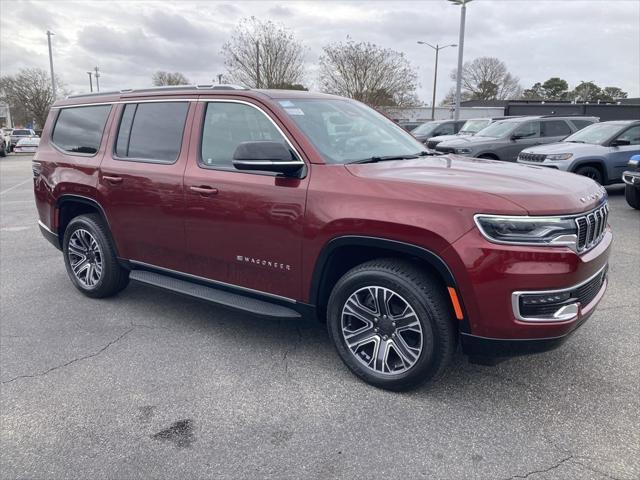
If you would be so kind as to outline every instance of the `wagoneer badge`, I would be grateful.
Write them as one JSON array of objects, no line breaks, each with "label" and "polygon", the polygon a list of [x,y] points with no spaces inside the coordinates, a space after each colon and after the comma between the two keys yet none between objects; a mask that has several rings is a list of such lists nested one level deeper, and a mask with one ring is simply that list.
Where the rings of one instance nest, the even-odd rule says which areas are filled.
[{"label": "wagoneer badge", "polygon": [[583,204],[591,200],[597,200],[607,193],[605,188],[601,186],[599,191],[585,197],[581,197],[580,200]]},{"label": "wagoneer badge", "polygon": [[262,266],[275,269],[282,270],[291,271],[291,265],[275,261],[271,261],[238,255],[237,254],[236,260],[240,262],[253,264],[258,266]]}]

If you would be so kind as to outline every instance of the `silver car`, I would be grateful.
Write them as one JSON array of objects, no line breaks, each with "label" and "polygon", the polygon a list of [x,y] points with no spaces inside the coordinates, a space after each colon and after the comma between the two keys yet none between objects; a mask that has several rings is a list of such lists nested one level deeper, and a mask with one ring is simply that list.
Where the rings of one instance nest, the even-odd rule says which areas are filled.
[{"label": "silver car", "polygon": [[560,142],[547,145],[524,149],[518,156],[517,162],[533,165],[538,165],[571,172],[586,176],[604,185],[622,182],[622,175],[631,156],[640,154],[640,120],[628,120],[603,122],[589,126],[571,135]]},{"label": "silver car", "polygon": [[468,119],[463,125],[458,133],[454,134],[440,135],[429,138],[425,145],[430,149],[434,149],[440,143],[444,141],[456,140],[461,136],[474,135],[496,121],[514,117],[503,117],[478,118]]},{"label": "silver car", "polygon": [[472,136],[466,136],[453,140],[442,142],[436,146],[435,150],[444,153],[451,153],[468,156],[482,158],[515,162],[519,153],[524,149],[538,145],[557,142],[586,126],[598,121],[598,117],[558,116],[529,116],[503,120],[494,123]]}]

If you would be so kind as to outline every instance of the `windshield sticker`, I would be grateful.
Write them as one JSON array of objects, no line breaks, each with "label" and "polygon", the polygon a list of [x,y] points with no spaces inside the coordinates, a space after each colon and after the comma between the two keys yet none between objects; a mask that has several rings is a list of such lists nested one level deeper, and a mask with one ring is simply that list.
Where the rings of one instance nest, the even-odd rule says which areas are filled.
[{"label": "windshield sticker", "polygon": [[304,115],[304,112],[299,108],[285,108],[285,111],[290,115]]},{"label": "windshield sticker", "polygon": [[288,107],[293,107],[295,106],[294,103],[288,100],[283,100],[278,103],[283,107],[287,108]]}]

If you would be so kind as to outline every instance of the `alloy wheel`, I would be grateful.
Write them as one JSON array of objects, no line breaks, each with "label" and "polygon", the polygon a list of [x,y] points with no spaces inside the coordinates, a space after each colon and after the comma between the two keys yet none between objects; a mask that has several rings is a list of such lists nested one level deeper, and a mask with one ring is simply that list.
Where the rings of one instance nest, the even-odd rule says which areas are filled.
[{"label": "alloy wheel", "polygon": [[349,296],[343,307],[341,317],[342,335],[347,347],[359,362],[378,374],[395,375],[403,373],[414,366],[420,357],[423,347],[423,330],[415,310],[402,296],[390,289],[379,286],[368,286],[359,289]]},{"label": "alloy wheel", "polygon": [[84,229],[78,229],[73,232],[69,239],[67,250],[67,255],[71,269],[75,277],[82,286],[86,288],[91,288],[97,284],[102,276],[103,268],[103,256],[99,245],[94,236],[88,231]]}]

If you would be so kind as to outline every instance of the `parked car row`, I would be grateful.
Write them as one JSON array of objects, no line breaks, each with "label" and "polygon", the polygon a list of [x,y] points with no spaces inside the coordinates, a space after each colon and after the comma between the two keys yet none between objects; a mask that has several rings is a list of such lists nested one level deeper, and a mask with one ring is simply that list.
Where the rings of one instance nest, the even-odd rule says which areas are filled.
[{"label": "parked car row", "polygon": [[32,129],[14,129],[3,127],[0,131],[0,157],[4,157],[8,153],[12,152],[21,153],[34,153],[37,149],[40,139],[38,134]]}]

